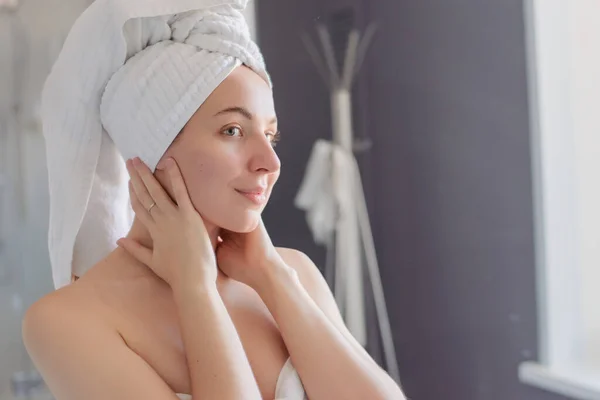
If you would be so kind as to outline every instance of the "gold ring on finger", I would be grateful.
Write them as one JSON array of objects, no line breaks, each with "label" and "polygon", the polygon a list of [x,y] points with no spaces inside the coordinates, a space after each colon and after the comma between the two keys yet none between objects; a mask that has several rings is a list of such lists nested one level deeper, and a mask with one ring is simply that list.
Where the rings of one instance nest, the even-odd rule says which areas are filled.
[{"label": "gold ring on finger", "polygon": [[156,204],[156,202],[152,202],[154,203],[148,208],[148,212],[149,214],[152,209]]}]

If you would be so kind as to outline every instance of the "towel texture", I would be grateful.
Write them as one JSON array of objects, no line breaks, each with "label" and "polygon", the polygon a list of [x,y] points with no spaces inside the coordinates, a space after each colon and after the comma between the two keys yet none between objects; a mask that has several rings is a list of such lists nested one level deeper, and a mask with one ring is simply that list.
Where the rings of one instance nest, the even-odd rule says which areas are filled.
[{"label": "towel texture", "polygon": [[251,37],[242,12],[248,0],[96,0],[75,22],[45,83],[42,94],[42,122],[46,145],[50,195],[50,217],[48,241],[54,284],[57,289],[69,283],[72,273],[80,276],[116,247],[116,240],[126,235],[133,220],[127,184],[129,179],[125,166],[125,159],[138,156],[153,170],[168,147],[194,113],[216,87],[241,63],[251,68],[271,85],[261,53]]}]

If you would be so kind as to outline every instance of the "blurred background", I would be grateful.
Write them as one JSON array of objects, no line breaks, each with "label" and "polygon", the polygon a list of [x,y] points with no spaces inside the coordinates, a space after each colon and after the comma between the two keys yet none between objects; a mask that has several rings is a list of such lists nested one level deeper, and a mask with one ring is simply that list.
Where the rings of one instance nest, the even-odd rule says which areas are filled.
[{"label": "blurred background", "polygon": [[[315,243],[303,211],[294,205],[314,143],[319,139],[332,139],[331,98],[314,65],[300,36],[322,23],[339,33],[348,23],[363,31],[371,23],[379,24],[352,89],[352,115],[356,139],[365,144],[356,153],[364,189],[401,382],[408,397],[417,400],[539,400],[600,399],[600,187],[600,2],[596,0],[412,0],[252,0],[246,14],[272,77],[282,140],[276,149],[283,163],[282,175],[265,212],[265,222],[276,245],[303,250],[321,267],[326,265],[326,248]],[[20,339],[21,319],[26,308],[53,288],[47,250],[48,194],[44,141],[38,114],[40,89],[71,25],[91,0],[0,0],[0,400],[52,398],[44,393]],[[379,324],[374,316],[373,289],[365,285],[367,320],[367,350],[385,367]]]}]

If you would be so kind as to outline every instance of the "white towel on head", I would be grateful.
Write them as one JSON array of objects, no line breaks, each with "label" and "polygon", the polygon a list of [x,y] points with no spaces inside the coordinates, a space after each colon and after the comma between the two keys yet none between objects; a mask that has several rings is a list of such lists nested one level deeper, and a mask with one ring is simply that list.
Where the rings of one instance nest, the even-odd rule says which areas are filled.
[{"label": "white towel on head", "polygon": [[44,86],[42,94],[42,121],[46,144],[50,195],[50,218],[48,242],[55,288],[69,284],[72,273],[80,276],[116,247],[116,240],[126,235],[133,220],[128,191],[128,177],[124,160],[137,155],[153,170],[175,137],[213,90],[237,67],[243,63],[254,70],[271,86],[261,53],[250,37],[248,26],[241,12],[248,0],[96,0],[78,19],[71,30]]}]

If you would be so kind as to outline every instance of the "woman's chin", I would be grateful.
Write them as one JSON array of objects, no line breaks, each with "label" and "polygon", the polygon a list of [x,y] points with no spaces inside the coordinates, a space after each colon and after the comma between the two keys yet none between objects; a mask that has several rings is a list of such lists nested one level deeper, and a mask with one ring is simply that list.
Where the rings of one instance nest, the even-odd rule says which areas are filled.
[{"label": "woman's chin", "polygon": [[257,228],[260,221],[260,213],[255,211],[250,210],[236,215],[230,215],[227,221],[228,222],[221,225],[222,228],[232,232],[241,233],[246,233],[254,231]]}]

